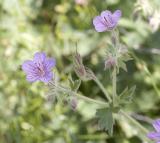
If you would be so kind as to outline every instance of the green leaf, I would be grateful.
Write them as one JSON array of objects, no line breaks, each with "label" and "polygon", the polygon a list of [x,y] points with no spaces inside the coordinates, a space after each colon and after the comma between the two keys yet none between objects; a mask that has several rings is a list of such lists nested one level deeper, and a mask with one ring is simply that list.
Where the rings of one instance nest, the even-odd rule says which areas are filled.
[{"label": "green leaf", "polygon": [[[122,68],[123,70],[127,72],[127,67],[125,62],[130,61],[128,60],[132,60],[131,56],[129,54],[127,50],[126,53],[119,53],[118,58],[118,68]],[[124,48],[124,50],[125,50],[125,49]]]},{"label": "green leaf", "polygon": [[136,88],[135,84],[134,86],[129,89],[128,88],[128,87],[125,88],[119,96],[121,104],[127,104],[131,102],[133,98],[134,93]]},{"label": "green leaf", "polygon": [[104,108],[100,109],[97,109],[96,114],[97,119],[98,117],[98,124],[100,129],[103,130],[108,131],[109,135],[111,135],[111,137],[113,133],[113,129],[114,121],[111,108]]},{"label": "green leaf", "polygon": [[74,83],[73,90],[76,91],[78,90],[81,84],[81,80],[79,79],[80,80],[75,80]]},{"label": "green leaf", "polygon": [[80,79],[78,80],[73,81],[71,74],[69,77],[69,81],[70,87],[72,90],[76,92],[79,88],[81,84],[81,80]]},{"label": "green leaf", "polygon": [[118,67],[123,69],[123,70],[127,72],[127,68],[125,62],[121,60],[119,60],[118,63]]}]

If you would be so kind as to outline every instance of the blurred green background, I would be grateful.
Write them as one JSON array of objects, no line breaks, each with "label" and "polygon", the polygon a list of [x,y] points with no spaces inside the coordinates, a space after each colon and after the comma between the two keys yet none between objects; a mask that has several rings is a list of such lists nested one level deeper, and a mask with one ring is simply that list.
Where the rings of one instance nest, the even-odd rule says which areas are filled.
[{"label": "blurred green background", "polygon": [[[160,118],[160,33],[159,29],[160,21],[160,0],[86,0],[86,3],[77,3],[73,0],[0,0],[0,143],[140,143],[144,140],[140,135],[136,127],[123,118],[119,117],[114,127],[114,133],[113,137],[109,137],[106,132],[97,130],[97,120],[94,116],[96,111],[97,105],[87,103],[79,101],[77,111],[72,111],[68,105],[60,104],[54,105],[53,103],[46,100],[46,94],[47,90],[44,84],[39,82],[30,84],[25,80],[25,75],[21,69],[21,65],[24,60],[31,59],[36,51],[45,51],[48,55],[56,58],[57,62],[57,69],[59,72],[59,77],[63,83],[71,72],[76,80],[77,79],[72,68],[72,54],[76,48],[76,42],[78,45],[78,50],[84,58],[84,64],[93,69],[93,71],[111,94],[111,83],[109,75],[109,71],[104,71],[105,50],[110,39],[110,32],[101,33],[97,33],[94,29],[92,22],[93,17],[97,15],[102,11],[108,9],[112,11],[118,9],[122,10],[122,17],[119,23],[120,38],[121,42],[127,46],[132,54],[134,60],[127,62],[128,73],[121,70],[118,76],[118,94],[127,86],[137,85],[135,96],[132,104],[128,105],[125,109],[135,117],[143,125],[149,129],[153,130],[149,123],[151,119]],[[83,82],[80,88],[80,92],[89,97],[97,99],[106,100],[103,94],[93,81]]]}]

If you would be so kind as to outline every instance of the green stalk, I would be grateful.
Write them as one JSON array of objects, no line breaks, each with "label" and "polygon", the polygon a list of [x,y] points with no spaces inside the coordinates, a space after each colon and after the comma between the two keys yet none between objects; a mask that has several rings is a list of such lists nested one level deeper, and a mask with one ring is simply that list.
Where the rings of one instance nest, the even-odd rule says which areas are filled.
[{"label": "green stalk", "polygon": [[108,103],[96,100],[90,98],[79,94],[77,93],[76,92],[77,98],[78,98],[83,100],[87,102],[98,104],[104,107],[109,107],[109,104]]},{"label": "green stalk", "polygon": [[104,107],[109,107],[109,104],[106,102],[95,100],[93,99],[82,95],[69,89],[67,89],[63,87],[59,86],[61,87],[58,87],[59,91],[67,93],[71,95],[74,95],[78,98],[83,100],[87,102],[94,103],[100,105]]},{"label": "green stalk", "polygon": [[125,112],[122,110],[120,110],[120,113],[125,117],[131,122],[135,125],[145,134],[147,134],[149,131],[138,122],[133,118]]},{"label": "green stalk", "polygon": [[97,84],[104,94],[110,103],[112,102],[112,100],[108,93],[107,93],[105,88],[104,87],[98,79],[97,76],[94,80],[96,84]]},{"label": "green stalk", "polygon": [[117,93],[116,94],[117,86],[116,85],[117,79],[116,66],[115,66],[113,70],[112,76],[112,80],[113,92],[112,90],[113,94],[113,104],[114,104],[116,99]]}]

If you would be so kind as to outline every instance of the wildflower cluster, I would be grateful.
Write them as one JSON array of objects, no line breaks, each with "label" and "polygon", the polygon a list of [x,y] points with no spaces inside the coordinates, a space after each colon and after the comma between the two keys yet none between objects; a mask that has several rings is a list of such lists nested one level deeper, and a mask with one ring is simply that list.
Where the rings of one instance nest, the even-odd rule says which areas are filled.
[{"label": "wildflower cluster", "polygon": [[[131,103],[133,95],[135,90],[135,86],[129,88],[125,88],[119,95],[117,92],[117,82],[116,78],[120,68],[121,68],[127,71],[127,68],[125,62],[131,59],[128,52],[127,48],[119,42],[119,32],[115,29],[122,14],[120,10],[117,10],[113,13],[107,10],[102,12],[99,16],[96,16],[93,20],[93,24],[97,32],[101,32],[110,31],[111,33],[111,45],[109,45],[106,51],[106,59],[104,63],[104,69],[111,69],[112,73],[111,75],[112,81],[112,93],[113,94],[109,95],[104,87],[101,83],[97,78],[93,71],[84,65],[83,60],[79,53],[78,54],[77,50],[73,56],[73,67],[75,72],[79,78],[78,80],[73,80],[71,75],[69,76],[67,82],[70,84],[63,86],[57,79],[57,77],[52,71],[56,64],[56,60],[53,58],[47,58],[46,54],[42,52],[39,52],[34,55],[34,59],[25,61],[22,65],[22,70],[26,73],[26,77],[29,82],[41,81],[47,83],[49,90],[49,94],[48,92],[49,97],[53,97],[54,101],[58,101],[67,102],[74,111],[75,111],[78,105],[78,99],[83,99],[83,100],[101,105],[101,108],[97,109],[96,114],[98,121],[99,127],[100,129],[108,131],[109,135],[113,135],[113,126],[115,123],[115,119],[113,114],[121,114],[132,121],[136,125],[146,134],[149,132],[135,120],[122,110],[122,109],[126,104]],[[89,98],[78,93],[78,90],[81,84],[81,81],[87,81],[92,79],[99,87],[107,98],[106,102],[99,101]],[[154,128],[155,128],[156,132],[152,132],[148,134],[149,138],[154,140],[158,143],[160,142],[160,120],[156,120],[153,124]],[[83,1],[75,1],[79,3]]]}]

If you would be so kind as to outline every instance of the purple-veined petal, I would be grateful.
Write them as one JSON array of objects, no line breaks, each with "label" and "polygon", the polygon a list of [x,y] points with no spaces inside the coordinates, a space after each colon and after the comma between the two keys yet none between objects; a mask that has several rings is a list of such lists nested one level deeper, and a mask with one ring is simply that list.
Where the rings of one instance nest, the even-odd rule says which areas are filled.
[{"label": "purple-veined petal", "polygon": [[101,17],[107,28],[107,30],[112,30],[116,25],[116,24],[112,17],[112,13],[110,11],[106,10],[107,11],[103,11],[101,14]]},{"label": "purple-veined petal", "polygon": [[56,64],[56,60],[53,58],[48,58],[45,63],[45,65],[47,69],[47,70],[51,70]]},{"label": "purple-veined petal", "polygon": [[31,82],[35,82],[35,81],[39,80],[39,78],[37,74],[36,76],[31,74],[27,74],[27,78],[26,76],[27,81]]},{"label": "purple-veined petal", "polygon": [[114,22],[112,19],[112,13],[110,11],[106,10],[107,11],[103,11],[101,14],[101,17],[103,20],[107,25],[108,26],[113,24]]},{"label": "purple-veined petal", "polygon": [[122,14],[123,13],[119,10],[116,10],[113,14],[112,16],[114,21],[117,23],[120,18]]},{"label": "purple-veined petal", "polygon": [[34,58],[34,62],[39,63],[40,63],[44,62],[46,58],[46,54],[43,52],[37,52],[36,54],[35,52]]},{"label": "purple-veined petal", "polygon": [[160,133],[160,119],[158,119],[153,122],[153,127],[154,127],[156,131]]},{"label": "purple-veined petal", "polygon": [[44,75],[46,76],[44,76],[39,79],[43,82],[47,83],[52,80],[53,74],[52,72],[48,72]]},{"label": "purple-veined petal", "polygon": [[149,133],[148,133],[147,137],[148,135],[148,138],[155,140],[160,141],[160,132],[151,132]]},{"label": "purple-veined petal", "polygon": [[97,32],[102,32],[107,30],[107,28],[105,24],[103,22],[101,17],[100,16],[96,16],[93,20],[93,24]]},{"label": "purple-veined petal", "polygon": [[112,15],[112,13],[110,11],[106,10],[102,12],[101,13],[101,17],[111,17]]},{"label": "purple-veined petal", "polygon": [[35,69],[36,69],[34,62],[30,60],[25,61],[22,65],[22,70],[26,73],[36,73]]},{"label": "purple-veined petal", "polygon": [[53,67],[54,67],[56,63],[55,59],[49,58],[47,58],[45,53],[41,52],[39,52],[34,55],[34,60],[32,61],[30,60],[26,61],[22,64],[22,68],[25,73],[27,74],[26,79],[30,82],[34,82],[38,80],[45,82],[49,82],[52,79],[53,75],[52,71],[51,71]]},{"label": "purple-veined petal", "polygon": [[116,27],[119,19],[120,19],[121,15],[122,15],[120,10],[116,10],[113,14],[109,11],[107,10],[103,11],[102,11],[100,15],[101,16],[98,16],[93,19],[93,23],[97,32],[111,31],[112,30]]}]

